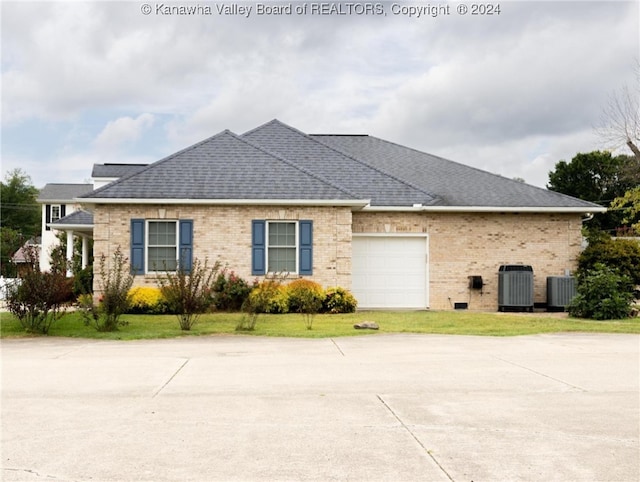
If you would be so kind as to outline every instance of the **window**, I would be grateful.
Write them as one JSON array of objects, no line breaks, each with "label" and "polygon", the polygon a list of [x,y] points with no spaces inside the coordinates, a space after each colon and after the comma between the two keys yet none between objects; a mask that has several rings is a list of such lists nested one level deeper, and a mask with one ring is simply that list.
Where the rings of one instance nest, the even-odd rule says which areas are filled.
[{"label": "window", "polygon": [[191,272],[193,252],[193,220],[155,220],[131,219],[130,241],[131,253],[131,273],[137,274],[153,273],[167,271],[176,271],[179,265],[187,273]]},{"label": "window", "polygon": [[52,223],[58,221],[61,217],[61,206],[59,205],[51,205],[51,209],[50,222]]},{"label": "window", "polygon": [[297,273],[297,248],[296,237],[297,223],[293,222],[267,222],[267,272],[286,272]]},{"label": "window", "polygon": [[313,262],[313,224],[311,220],[291,221],[277,221],[256,220],[252,221],[252,275],[263,275],[276,272],[288,272],[303,275],[311,275]]},{"label": "window", "polygon": [[177,255],[178,251],[177,242],[178,237],[177,230],[177,221],[147,221],[148,228],[147,249],[147,261],[148,271],[176,271],[178,259]]},{"label": "window", "polygon": [[62,218],[66,215],[66,204],[58,204],[54,205],[50,204],[45,204],[45,228],[48,232],[51,228],[48,226],[50,222],[51,223],[55,222]]}]

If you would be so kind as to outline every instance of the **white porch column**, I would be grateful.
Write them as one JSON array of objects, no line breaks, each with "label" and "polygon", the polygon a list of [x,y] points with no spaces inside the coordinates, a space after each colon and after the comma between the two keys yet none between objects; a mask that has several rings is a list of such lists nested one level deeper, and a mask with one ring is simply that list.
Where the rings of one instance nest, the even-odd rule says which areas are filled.
[{"label": "white porch column", "polygon": [[74,238],[73,231],[67,231],[66,259],[68,263],[67,268],[67,277],[72,277],[72,271],[71,267],[72,267],[73,258]]},{"label": "white porch column", "polygon": [[86,268],[88,264],[89,254],[89,246],[88,239],[86,236],[82,236],[82,269]]}]

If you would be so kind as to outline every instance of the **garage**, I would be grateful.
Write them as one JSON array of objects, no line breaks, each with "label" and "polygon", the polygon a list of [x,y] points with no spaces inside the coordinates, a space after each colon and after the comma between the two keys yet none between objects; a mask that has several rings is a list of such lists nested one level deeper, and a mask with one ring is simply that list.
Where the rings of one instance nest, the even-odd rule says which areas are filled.
[{"label": "garage", "polygon": [[353,240],[352,266],[353,268],[352,291],[357,300],[359,308],[406,308],[423,309],[428,307],[428,260],[427,256],[428,246],[428,238],[424,235],[354,235]]}]

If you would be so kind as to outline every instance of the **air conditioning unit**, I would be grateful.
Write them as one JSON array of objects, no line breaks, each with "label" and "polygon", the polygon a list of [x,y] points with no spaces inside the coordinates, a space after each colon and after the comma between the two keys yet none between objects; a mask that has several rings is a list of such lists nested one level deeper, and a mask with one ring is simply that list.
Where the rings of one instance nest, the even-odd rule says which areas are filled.
[{"label": "air conditioning unit", "polygon": [[532,267],[528,265],[503,265],[499,267],[498,298],[498,307],[499,311],[515,310],[520,311],[533,311],[534,303],[534,294],[533,271]]},{"label": "air conditioning unit", "polygon": [[564,311],[576,295],[576,282],[575,278],[568,276],[552,276],[547,278],[547,309],[550,311]]}]

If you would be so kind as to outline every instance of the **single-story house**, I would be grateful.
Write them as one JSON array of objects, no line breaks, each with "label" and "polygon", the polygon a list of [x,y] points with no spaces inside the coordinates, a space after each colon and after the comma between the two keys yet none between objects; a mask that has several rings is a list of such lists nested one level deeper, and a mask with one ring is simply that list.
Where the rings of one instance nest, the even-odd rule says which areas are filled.
[{"label": "single-story house", "polygon": [[591,213],[605,211],[600,206],[457,163],[369,135],[308,135],[275,119],[241,135],[226,130],[149,165],[143,166],[75,199],[91,214],[95,256],[111,256],[118,246],[128,257],[138,285],[155,284],[159,272],[176,269],[179,262],[188,268],[194,259],[219,261],[247,280],[287,274],[287,280],[304,277],[326,286],[340,286],[352,291],[362,308],[449,309],[464,301],[470,309],[497,309],[498,268],[507,263],[533,266],[536,303],[546,301],[546,276],[563,275],[574,268],[581,249],[581,223]]},{"label": "single-story house", "polygon": [[30,262],[39,262],[41,247],[41,236],[36,236],[29,239],[11,256],[11,262],[16,265],[17,275],[19,278],[23,276]]}]

